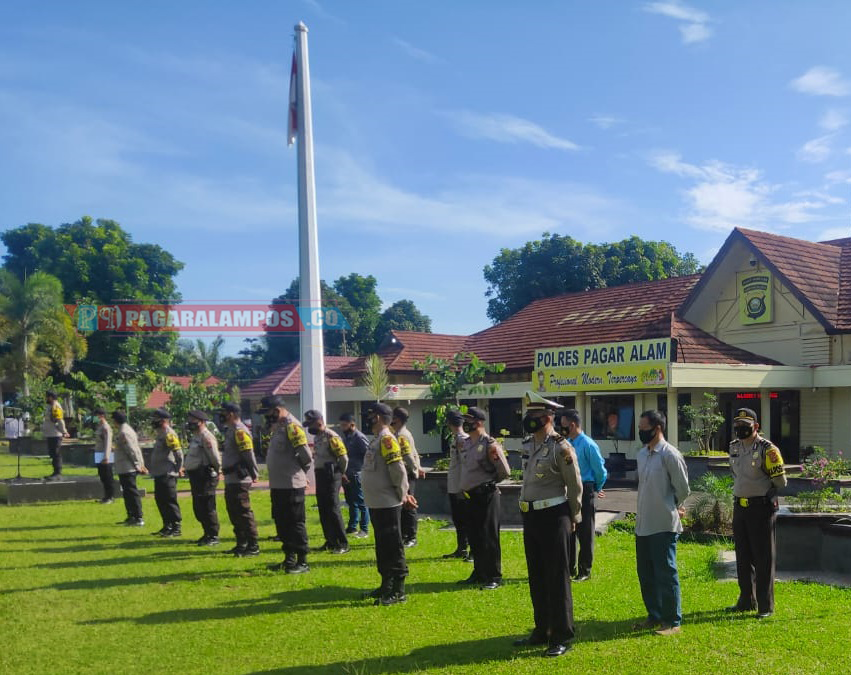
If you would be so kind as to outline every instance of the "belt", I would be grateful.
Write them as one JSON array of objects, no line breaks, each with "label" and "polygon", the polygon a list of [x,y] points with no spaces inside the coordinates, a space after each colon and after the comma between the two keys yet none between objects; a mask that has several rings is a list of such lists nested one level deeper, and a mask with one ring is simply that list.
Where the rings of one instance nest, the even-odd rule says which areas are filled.
[{"label": "belt", "polygon": [[759,497],[752,497],[748,498],[742,497],[735,497],[735,503],[741,507],[746,508],[751,505],[760,504],[769,504],[773,503],[773,499],[766,497],[763,496]]},{"label": "belt", "polygon": [[462,492],[462,493],[468,500],[473,496],[488,494],[496,490],[496,482],[491,481]]},{"label": "belt", "polygon": [[520,500],[519,503],[521,512],[525,513],[531,511],[537,511],[553,507],[567,502],[567,498],[563,496],[548,499],[529,501]]}]

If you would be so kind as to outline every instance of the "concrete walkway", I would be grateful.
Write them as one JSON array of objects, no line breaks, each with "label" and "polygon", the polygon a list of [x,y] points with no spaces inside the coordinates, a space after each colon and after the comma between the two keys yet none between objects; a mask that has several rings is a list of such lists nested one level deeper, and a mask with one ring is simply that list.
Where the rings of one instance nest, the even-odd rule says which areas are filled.
[{"label": "concrete walkway", "polygon": [[[776,581],[783,582],[788,582],[792,581],[817,583],[847,588],[851,587],[851,575],[830,572],[801,570],[785,571],[777,570],[776,575]],[[729,582],[737,580],[735,550],[725,550],[720,552],[714,567],[715,574],[719,581]]]}]

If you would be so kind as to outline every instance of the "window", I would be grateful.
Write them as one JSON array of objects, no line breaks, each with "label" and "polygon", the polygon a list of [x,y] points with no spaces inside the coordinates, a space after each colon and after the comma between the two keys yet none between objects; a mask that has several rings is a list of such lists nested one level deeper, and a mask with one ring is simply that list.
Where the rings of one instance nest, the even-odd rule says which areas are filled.
[{"label": "window", "polygon": [[499,436],[502,429],[509,430],[509,437],[521,437],[524,435],[522,425],[522,399],[518,398],[512,398],[510,399],[491,399],[489,402],[489,412],[490,434],[493,436]]},{"label": "window", "polygon": [[428,434],[435,430],[437,426],[437,415],[435,411],[427,410],[423,410],[422,417],[423,433]]},{"label": "window", "polygon": [[[681,442],[689,439],[690,422],[683,412],[684,406],[691,405],[691,393],[679,393],[677,400],[677,410],[678,438]],[[661,411],[667,416],[667,394],[659,394],[657,398],[657,410]]]},{"label": "window", "polygon": [[591,398],[591,435],[594,440],[634,440],[634,396],[596,396]]}]

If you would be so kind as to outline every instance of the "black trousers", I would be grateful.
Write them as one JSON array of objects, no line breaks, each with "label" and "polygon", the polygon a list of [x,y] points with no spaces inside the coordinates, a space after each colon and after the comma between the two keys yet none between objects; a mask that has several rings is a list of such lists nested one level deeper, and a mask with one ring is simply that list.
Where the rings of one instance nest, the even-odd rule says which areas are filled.
[{"label": "black trousers", "polygon": [[373,526],[377,567],[384,584],[395,578],[404,578],[409,574],[401,535],[401,506],[388,508],[369,508],[370,516]]},{"label": "black trousers", "polygon": [[581,521],[577,526],[570,540],[570,572],[575,575],[590,575],[593,561],[595,542],[596,495],[593,482],[584,482],[581,506]]},{"label": "black trousers", "polygon": [[303,487],[293,489],[270,489],[272,517],[275,523],[277,536],[282,541],[282,549],[286,555],[295,554],[304,557],[309,550],[305,508],[305,491]]},{"label": "black trousers", "polygon": [[249,545],[256,544],[258,536],[255,519],[250,500],[250,484],[234,483],[225,483],[225,499],[227,511],[230,518],[238,545]]},{"label": "black trousers", "polygon": [[123,473],[119,475],[119,481],[121,488],[126,511],[129,518],[142,519],[143,515],[141,497],[136,481],[137,473],[135,472]]},{"label": "black trousers", "polygon": [[775,505],[771,502],[763,504],[753,503],[743,508],[736,500],[733,515],[733,526],[739,594],[737,605],[740,609],[753,609],[755,606],[760,613],[774,611],[774,591],[776,548],[775,532],[776,524],[776,516]]},{"label": "black trousers", "polygon": [[62,437],[49,437],[45,440],[47,441],[48,453],[52,462],[53,475],[60,475],[62,471],[62,462],[61,449]]},{"label": "black trousers", "polygon": [[186,472],[190,481],[194,516],[202,526],[205,535],[209,537],[217,537],[220,529],[216,503],[216,490],[219,478],[217,474],[211,474],[209,467],[199,469]]},{"label": "black trousers", "polygon": [[177,477],[166,475],[164,476],[154,476],[155,501],[161,516],[162,520],[164,526],[170,526],[179,525],[182,519],[180,508],[177,499]]},{"label": "black trousers", "polygon": [[563,504],[538,511],[530,511],[522,514],[524,547],[527,564],[536,635],[542,638],[547,637],[550,644],[562,643],[574,637],[573,605],[568,560],[571,531],[571,516],[569,504]]},{"label": "black trousers", "polygon": [[318,467],[315,472],[316,490],[316,497],[320,520],[326,544],[332,548],[344,548],[348,546],[348,541],[345,532],[345,525],[342,517],[339,496],[342,482],[342,474],[337,471],[329,472],[325,467]]},{"label": "black trousers", "polygon": [[500,494],[498,489],[486,490],[479,489],[475,491],[468,491],[470,497],[467,502],[468,528],[468,536],[471,550],[474,560],[474,571],[480,583],[488,583],[492,581],[500,581],[502,577],[501,566],[500,521]]},{"label": "black trousers", "polygon": [[98,463],[97,467],[98,475],[103,487],[104,493],[104,499],[114,499],[114,485],[113,468],[112,464],[108,464]]},{"label": "black trousers", "polygon": [[[403,542],[409,540],[416,539],[418,528],[418,515],[416,509],[403,508],[401,514],[401,533]],[[416,486],[417,478],[415,475],[408,474],[409,483],[408,494],[414,495]]]},{"label": "black trousers", "polygon": [[450,508],[452,521],[456,531],[457,546],[457,550],[466,551],[468,546],[467,523],[467,499],[461,494],[453,493],[449,493]]}]

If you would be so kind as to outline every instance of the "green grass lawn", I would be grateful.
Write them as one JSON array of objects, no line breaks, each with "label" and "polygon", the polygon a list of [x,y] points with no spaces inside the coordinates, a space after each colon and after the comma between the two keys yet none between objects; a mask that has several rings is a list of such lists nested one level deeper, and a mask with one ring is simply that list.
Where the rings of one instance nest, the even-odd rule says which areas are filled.
[{"label": "green grass lawn", "polygon": [[[685,619],[683,633],[670,639],[630,631],[630,625],[644,616],[634,569],[633,535],[616,529],[599,539],[593,580],[573,587],[578,637],[573,651],[555,661],[541,657],[539,648],[515,650],[510,642],[531,629],[531,614],[520,533],[502,533],[504,587],[492,593],[458,587],[454,582],[469,575],[469,564],[439,558],[453,548],[454,533],[440,530],[441,522],[422,521],[419,547],[409,550],[409,600],[404,606],[374,607],[359,594],[378,585],[371,539],[353,539],[352,552],[344,556],[311,555],[311,572],[297,577],[266,571],[266,564],[282,559],[277,543],[261,540],[261,557],[237,560],[221,553],[234,543],[221,498],[224,540],[218,549],[199,549],[190,542],[201,535],[188,499],[182,499],[184,538],[165,541],[147,534],[161,525],[151,496],[143,500],[147,526],[141,530],[114,525],[124,517],[123,506],[76,502],[11,507],[0,505],[0,673],[123,673],[171,671],[177,673],[386,673],[409,672],[480,673],[532,673],[556,670],[600,673],[737,672],[796,673],[847,672],[847,647],[851,634],[847,613],[851,591],[811,584],[778,584],[776,616],[764,622],[726,615],[720,610],[735,601],[735,584],[713,581],[710,568],[717,551],[712,546],[681,543],[679,557]],[[268,493],[257,491],[252,497],[263,539],[272,534]],[[308,508],[311,544],[322,543],[316,508]],[[8,455],[0,461],[4,478],[10,475]],[[37,467],[29,460],[26,474]]]}]

